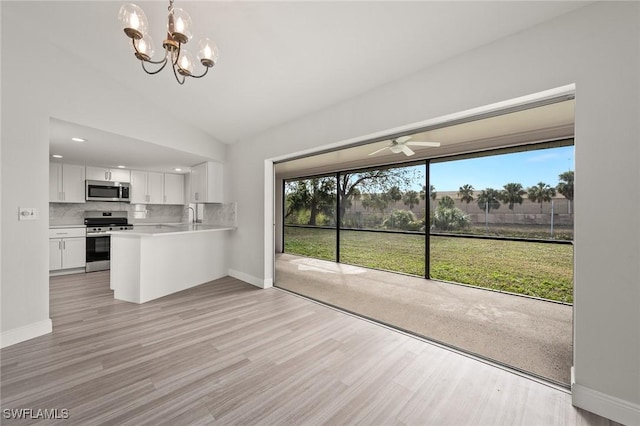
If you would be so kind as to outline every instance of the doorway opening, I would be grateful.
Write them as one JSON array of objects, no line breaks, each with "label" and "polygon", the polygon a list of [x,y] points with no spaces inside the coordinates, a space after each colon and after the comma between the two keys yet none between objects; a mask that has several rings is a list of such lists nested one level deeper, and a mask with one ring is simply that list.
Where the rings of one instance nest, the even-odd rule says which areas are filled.
[{"label": "doorway opening", "polygon": [[[360,159],[326,165],[331,172],[295,176],[291,162],[275,164],[281,220],[275,285],[337,307],[486,358],[568,387],[572,362],[573,236],[573,99],[479,120],[412,134],[413,139],[443,142],[440,148],[416,149],[416,156],[406,157],[386,154],[384,163],[358,168]],[[489,136],[484,131],[506,128],[495,121],[525,123],[530,130]],[[531,116],[554,116],[556,126],[543,126]],[[380,146],[372,145],[352,148],[364,153]],[[304,158],[301,163],[320,160]],[[475,132],[475,142],[467,137]],[[528,348],[519,353],[516,348]]]}]

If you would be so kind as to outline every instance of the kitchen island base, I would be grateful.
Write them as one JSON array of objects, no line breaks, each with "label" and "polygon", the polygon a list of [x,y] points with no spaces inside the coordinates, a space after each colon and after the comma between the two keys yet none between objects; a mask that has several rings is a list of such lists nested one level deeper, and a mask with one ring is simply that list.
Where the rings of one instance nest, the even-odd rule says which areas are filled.
[{"label": "kitchen island base", "polygon": [[114,232],[111,236],[111,263],[110,284],[116,299],[136,303],[143,303],[226,276],[224,247],[227,234],[223,228],[202,232],[183,232],[161,233]]}]

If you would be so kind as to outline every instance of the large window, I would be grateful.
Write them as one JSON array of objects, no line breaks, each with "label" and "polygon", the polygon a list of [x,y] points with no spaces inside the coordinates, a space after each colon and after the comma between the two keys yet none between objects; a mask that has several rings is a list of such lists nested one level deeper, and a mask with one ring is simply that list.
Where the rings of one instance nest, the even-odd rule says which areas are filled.
[{"label": "large window", "polygon": [[330,175],[288,180],[284,181],[284,251],[293,254],[476,286],[569,303],[573,302],[573,147],[569,141],[523,148],[519,151],[501,151],[368,169],[343,171]]},{"label": "large window", "polygon": [[461,283],[569,303],[573,302],[573,245],[573,145],[437,161],[430,163],[430,181],[432,185],[432,221],[430,240],[430,276],[435,279]]},{"label": "large window", "polygon": [[337,197],[336,189],[337,187],[336,176],[317,176],[315,177],[289,180],[284,183],[284,231],[285,251],[296,254],[327,260],[337,261],[336,213]]},{"label": "large window", "polygon": [[[427,214],[425,189],[426,163],[412,165],[343,172],[330,176],[288,180],[284,184],[284,240],[285,252],[373,268],[425,276],[425,234],[427,227]],[[339,218],[336,225],[336,213]]]}]

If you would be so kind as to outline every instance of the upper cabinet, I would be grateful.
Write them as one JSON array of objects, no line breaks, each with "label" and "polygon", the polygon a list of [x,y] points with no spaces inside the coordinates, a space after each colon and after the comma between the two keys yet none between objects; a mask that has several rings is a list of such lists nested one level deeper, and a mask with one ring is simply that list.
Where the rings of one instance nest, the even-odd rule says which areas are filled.
[{"label": "upper cabinet", "polygon": [[190,202],[197,203],[223,203],[223,165],[215,162],[206,162],[191,168],[191,181]]},{"label": "upper cabinet", "polygon": [[49,176],[49,202],[85,203],[85,166],[56,163],[50,163]]},{"label": "upper cabinet", "polygon": [[137,171],[131,171],[131,195],[130,202],[134,204],[184,204],[184,175],[155,172]]},{"label": "upper cabinet", "polygon": [[185,200],[184,175],[180,174],[174,174],[164,173],[164,200],[165,204],[174,204],[185,205]]},{"label": "upper cabinet", "polygon": [[99,167],[87,166],[86,169],[86,179],[89,180],[103,181],[124,182],[131,182],[130,170],[120,169],[112,169]]},{"label": "upper cabinet", "polygon": [[164,182],[163,173],[155,172],[135,171],[131,171],[131,189],[130,202],[134,204],[164,204]]}]

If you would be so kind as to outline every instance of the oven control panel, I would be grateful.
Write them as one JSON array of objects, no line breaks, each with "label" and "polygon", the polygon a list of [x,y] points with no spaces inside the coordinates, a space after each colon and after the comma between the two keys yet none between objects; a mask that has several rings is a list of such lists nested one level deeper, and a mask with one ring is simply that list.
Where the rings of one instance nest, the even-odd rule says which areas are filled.
[{"label": "oven control panel", "polygon": [[98,227],[87,227],[87,233],[105,233],[110,231],[125,230],[132,230],[134,226],[130,225],[122,225],[124,226],[120,226]]}]

